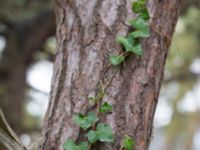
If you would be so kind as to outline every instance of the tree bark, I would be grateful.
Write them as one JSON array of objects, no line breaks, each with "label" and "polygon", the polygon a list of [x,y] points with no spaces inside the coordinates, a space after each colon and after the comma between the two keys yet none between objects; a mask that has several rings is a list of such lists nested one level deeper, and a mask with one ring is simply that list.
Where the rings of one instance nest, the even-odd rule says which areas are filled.
[{"label": "tree bark", "polygon": [[115,134],[115,142],[112,144],[100,144],[95,149],[102,150],[119,150],[121,141],[126,134],[134,138],[136,142],[135,150],[146,150],[148,149],[152,133],[152,126],[153,118],[158,98],[166,58],[178,16],[181,4],[181,0],[149,0],[147,5],[151,16],[150,22],[151,34],[149,38],[142,41],[142,45],[145,53],[140,57],[130,56],[123,65],[116,67],[108,67],[110,54],[117,54],[121,50],[121,46],[115,42],[116,37],[120,35],[126,35],[129,29],[127,25],[128,20],[136,16],[131,12],[131,2],[127,0],[56,0],[57,28],[57,51],[55,63],[50,96],[50,100],[43,129],[43,133],[44,137],[40,149],[45,150],[61,150],[64,142],[69,138],[79,141],[83,132],[73,123],[72,118],[76,113],[86,113],[90,108],[87,97],[97,95],[98,87],[101,80],[105,86],[112,79],[111,85],[106,89],[106,96],[102,99],[114,105],[114,109],[113,113],[101,118],[102,121],[110,124]]}]

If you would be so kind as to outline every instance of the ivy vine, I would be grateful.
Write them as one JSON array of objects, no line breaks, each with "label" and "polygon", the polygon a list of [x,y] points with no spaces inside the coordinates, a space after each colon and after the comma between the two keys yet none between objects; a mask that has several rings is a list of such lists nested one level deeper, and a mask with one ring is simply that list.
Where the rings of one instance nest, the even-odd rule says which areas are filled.
[{"label": "ivy vine", "polygon": [[[106,87],[110,86],[111,81],[105,87],[101,81],[100,83],[100,87],[98,92],[96,96],[87,98],[89,102],[96,106],[96,111],[92,111],[85,114],[78,114],[73,117],[73,122],[86,132],[85,136],[86,140],[77,144],[71,139],[69,139],[63,144],[64,150],[91,150],[93,145],[97,142],[104,142],[113,143],[115,139],[114,138],[114,134],[110,125],[100,122],[99,121],[99,115],[105,115],[113,111],[113,106],[106,102],[102,102],[103,97],[104,99]],[[129,25],[134,29],[125,36],[117,37],[116,41],[123,46],[123,51],[118,55],[110,55],[110,63],[113,65],[118,65],[125,61],[125,60],[130,54],[134,54],[140,57],[143,53],[143,50],[140,41],[141,38],[146,38],[150,36],[148,21],[150,17],[146,5],[146,0],[138,0],[132,3],[132,10],[137,16],[136,18],[129,21]],[[122,141],[120,150],[133,150],[135,146],[135,143],[133,138],[125,134]]]},{"label": "ivy vine", "polygon": [[117,37],[116,41],[120,44],[121,44],[123,48],[123,52],[120,53],[122,54],[116,55],[111,55],[110,57],[110,61],[112,65],[118,65],[125,61],[126,57],[130,55],[131,53],[137,55],[137,56],[141,56],[143,54],[143,50],[140,41],[141,38],[146,38],[150,36],[148,21],[150,17],[148,11],[146,7],[146,0],[137,0],[137,1],[132,3],[132,11],[137,14],[137,17],[134,19],[129,20],[129,25],[133,28],[132,32],[130,32],[125,36],[123,36]]}]

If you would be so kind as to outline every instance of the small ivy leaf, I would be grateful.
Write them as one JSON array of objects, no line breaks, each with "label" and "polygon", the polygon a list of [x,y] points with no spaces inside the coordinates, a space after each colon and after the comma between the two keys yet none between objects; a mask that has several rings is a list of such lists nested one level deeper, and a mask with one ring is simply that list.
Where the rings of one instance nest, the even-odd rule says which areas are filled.
[{"label": "small ivy leaf", "polygon": [[139,13],[140,17],[144,19],[145,20],[149,20],[150,18],[150,16],[147,8],[145,8],[142,13]]},{"label": "small ivy leaf", "polygon": [[135,143],[133,139],[130,137],[126,135],[123,139],[122,145],[125,150],[133,150],[134,148]]},{"label": "small ivy leaf", "polygon": [[133,20],[134,19],[130,20],[129,21],[130,26],[131,25],[137,30],[145,32],[149,31],[149,27],[147,22],[142,18],[141,17],[137,17],[137,18]]},{"label": "small ivy leaf", "polygon": [[64,150],[75,150],[76,146],[76,145],[73,140],[70,139],[66,141],[63,146]]},{"label": "small ivy leaf", "polygon": [[89,142],[91,143],[95,143],[98,139],[97,132],[93,130],[91,130],[86,134],[86,138],[87,137]]},{"label": "small ivy leaf", "polygon": [[104,113],[111,112],[113,109],[112,105],[111,105],[106,102],[104,102],[101,106],[99,110],[99,112]]},{"label": "small ivy leaf", "polygon": [[146,7],[145,8],[145,3],[142,1],[135,1],[137,2],[133,2],[132,5],[132,11],[136,13],[138,13],[143,12],[143,11]]},{"label": "small ivy leaf", "polygon": [[[129,41],[131,40],[125,37],[117,37],[116,41],[122,45],[124,47],[126,51],[130,50],[132,48],[132,44],[131,44],[133,42]],[[131,43],[130,43],[130,42],[131,42]]]},{"label": "small ivy leaf", "polygon": [[95,143],[96,141],[107,142],[114,142],[114,136],[112,132],[112,130],[110,126],[105,124],[99,123],[97,126],[96,130],[97,131],[91,130],[86,134],[86,138],[87,137],[89,142],[91,143]]},{"label": "small ivy leaf", "polygon": [[133,38],[137,38],[141,37],[142,38],[146,38],[150,36],[149,30],[142,30],[140,31],[136,31],[131,33],[131,35]]},{"label": "small ivy leaf", "polygon": [[93,112],[89,112],[87,115],[87,120],[91,123],[93,124],[97,122],[98,120],[98,119],[95,113]]},{"label": "small ivy leaf", "polygon": [[95,113],[94,112],[90,112],[85,116],[81,114],[79,114],[73,117],[73,119],[74,123],[80,126],[81,128],[86,129],[87,129],[91,126],[93,126],[91,125],[95,123],[99,120],[98,119]]},{"label": "small ivy leaf", "polygon": [[90,104],[94,104],[97,103],[98,99],[95,97],[88,97],[89,101]]},{"label": "small ivy leaf", "polygon": [[140,44],[138,44],[134,46],[129,52],[131,52],[135,54],[140,56],[141,55],[143,54],[143,50]]},{"label": "small ivy leaf", "polygon": [[124,56],[120,55],[112,55],[114,56],[110,56],[110,61],[112,65],[117,65],[123,62],[125,58]]},{"label": "small ivy leaf", "polygon": [[77,147],[77,149],[75,150],[89,150],[89,144],[86,142],[81,142]]},{"label": "small ivy leaf", "polygon": [[139,14],[140,16],[141,17],[145,20],[149,20],[150,18],[149,14],[148,9],[147,10],[145,3],[147,2],[145,0],[142,0],[134,2],[132,4],[132,11]]},{"label": "small ivy leaf", "polygon": [[89,146],[87,142],[82,142],[78,145],[76,145],[74,141],[70,139],[66,141],[63,146],[64,150],[89,150]]},{"label": "small ivy leaf", "polygon": [[114,136],[112,130],[110,126],[105,124],[99,123],[97,126],[97,133],[99,141],[104,142],[114,142]]},{"label": "small ivy leaf", "polygon": [[[135,39],[131,34],[130,32],[127,36],[127,38],[128,42],[132,45],[134,45],[135,41]],[[132,48],[132,47],[131,46],[131,48]]]}]

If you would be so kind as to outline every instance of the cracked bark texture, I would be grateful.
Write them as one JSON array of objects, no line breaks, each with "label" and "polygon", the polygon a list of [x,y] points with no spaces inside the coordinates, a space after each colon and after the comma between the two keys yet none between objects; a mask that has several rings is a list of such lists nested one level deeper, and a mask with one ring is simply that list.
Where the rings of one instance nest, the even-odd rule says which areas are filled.
[{"label": "cracked bark texture", "polygon": [[73,123],[72,118],[77,112],[85,113],[92,109],[88,103],[88,97],[97,94],[99,83],[101,81],[105,84],[109,82],[116,72],[111,84],[106,91],[106,95],[103,100],[111,103],[114,107],[113,113],[100,118],[102,122],[106,122],[110,124],[115,134],[115,142],[112,144],[99,143],[93,148],[99,150],[119,150],[121,141],[124,135],[128,135],[134,138],[136,142],[135,150],[147,150],[151,139],[153,118],[158,98],[160,87],[162,81],[164,66],[166,58],[178,16],[181,4],[181,0],[149,0],[147,5],[151,16],[150,23],[151,33],[150,37],[142,41],[144,53],[141,57],[131,56],[121,66],[115,67],[108,67],[110,54],[118,54],[122,47],[114,41],[118,35],[126,35],[129,29],[127,25],[128,20],[136,16],[131,11],[131,0],[56,0],[57,30],[57,51],[51,88],[50,100],[43,128],[43,140],[39,148],[43,150],[62,150],[63,144],[67,139],[71,138],[77,141],[84,140],[83,131]]}]

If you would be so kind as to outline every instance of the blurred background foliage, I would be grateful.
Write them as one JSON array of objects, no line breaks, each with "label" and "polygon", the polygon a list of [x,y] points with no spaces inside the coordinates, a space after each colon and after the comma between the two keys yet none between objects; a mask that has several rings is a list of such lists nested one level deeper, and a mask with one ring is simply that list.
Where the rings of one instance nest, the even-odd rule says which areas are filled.
[{"label": "blurred background foliage", "polygon": [[[48,94],[50,90],[50,83],[56,44],[55,35],[55,20],[53,12],[53,4],[48,0],[0,0],[0,105],[8,121],[20,137],[24,144],[28,145],[40,136],[42,124],[48,102]],[[187,0],[184,4],[177,26],[168,57],[166,66],[165,75],[155,116],[154,123],[154,132],[151,145],[150,150],[199,150],[200,148],[200,84],[200,0]]]}]

